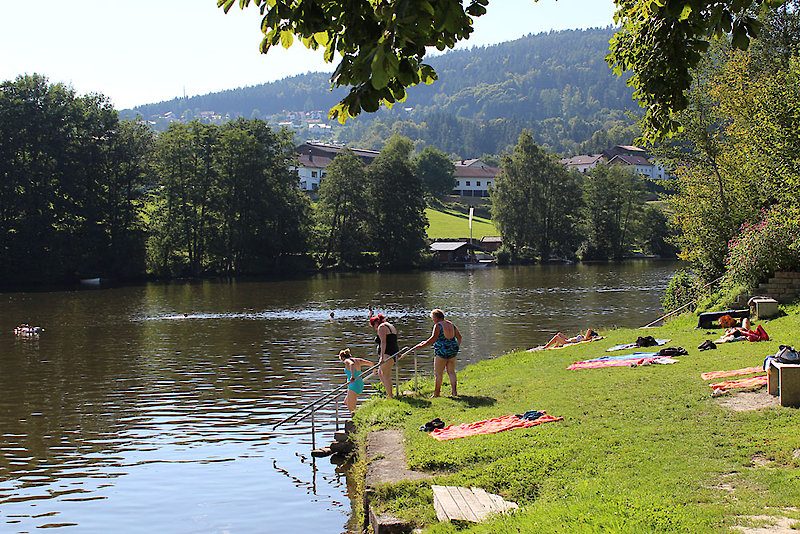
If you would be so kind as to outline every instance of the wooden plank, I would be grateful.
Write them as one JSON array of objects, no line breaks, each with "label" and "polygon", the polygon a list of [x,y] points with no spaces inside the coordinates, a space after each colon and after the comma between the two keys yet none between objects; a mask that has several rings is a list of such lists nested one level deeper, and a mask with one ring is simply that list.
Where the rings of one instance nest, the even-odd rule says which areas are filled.
[{"label": "wooden plank", "polygon": [[473,493],[481,504],[484,509],[489,513],[495,513],[502,512],[503,508],[499,507],[490,494],[488,494],[483,488],[472,487],[471,489]]},{"label": "wooden plank", "polygon": [[461,491],[462,489],[466,490],[466,488],[454,487],[446,487],[457,506],[458,506],[460,513],[458,517],[454,517],[448,511],[448,514],[455,519],[459,519],[477,523],[479,520],[470,507]]},{"label": "wooden plank", "polygon": [[466,519],[466,513],[463,509],[463,501],[457,491],[454,495],[452,491],[452,487],[438,486],[436,491],[434,493],[434,499],[438,501],[443,511],[447,521],[451,521],[454,519]]},{"label": "wooden plank", "polygon": [[475,517],[468,508],[460,493],[456,487],[438,486],[434,492],[434,500],[438,502],[449,522],[455,519],[477,522]]},{"label": "wooden plank", "polygon": [[470,488],[460,487],[456,487],[456,488],[464,502],[466,507],[475,519],[475,522],[482,522],[488,516],[489,510],[486,510],[484,506],[480,502],[477,497]]},{"label": "wooden plank", "polygon": [[450,516],[447,515],[447,510],[442,506],[442,502],[438,495],[443,491],[444,486],[439,486],[431,485],[431,489],[433,490],[433,507],[436,511],[436,518],[443,523],[446,523],[450,521]]},{"label": "wooden plank", "polygon": [[478,523],[486,519],[491,513],[502,513],[513,508],[518,508],[516,503],[505,501],[501,496],[490,494],[480,488],[470,488],[432,485],[434,500],[434,505],[439,521],[445,522],[455,520],[463,520]]}]

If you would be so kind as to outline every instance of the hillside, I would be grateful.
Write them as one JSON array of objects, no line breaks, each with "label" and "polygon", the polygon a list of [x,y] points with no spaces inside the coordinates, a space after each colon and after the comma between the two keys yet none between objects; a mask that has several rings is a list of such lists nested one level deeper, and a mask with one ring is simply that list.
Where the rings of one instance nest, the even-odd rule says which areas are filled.
[{"label": "hillside", "polygon": [[609,28],[569,30],[531,35],[498,45],[453,51],[428,59],[439,74],[439,80],[430,86],[420,85],[410,89],[406,101],[390,110],[360,116],[343,126],[327,121],[325,112],[345,94],[345,89],[329,90],[328,74],[309,73],[266,84],[140,106],[123,112],[123,117],[143,116],[157,129],[164,129],[170,121],[198,119],[220,122],[236,116],[264,118],[274,125],[290,123],[298,139],[315,138],[379,149],[394,131],[408,136],[419,145],[431,144],[444,151],[460,157],[473,157],[485,154],[499,154],[512,145],[523,128],[530,128],[538,142],[556,152],[574,153],[598,131],[617,131],[616,138],[604,142],[630,142],[636,132],[629,127],[634,121],[625,114],[638,108],[624,79],[614,76],[604,60],[614,28]]}]

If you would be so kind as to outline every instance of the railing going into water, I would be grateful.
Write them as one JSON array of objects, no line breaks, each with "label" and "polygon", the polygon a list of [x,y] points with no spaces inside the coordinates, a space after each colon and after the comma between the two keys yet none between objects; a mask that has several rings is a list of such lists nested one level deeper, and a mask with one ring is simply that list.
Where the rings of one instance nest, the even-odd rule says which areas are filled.
[{"label": "railing going into water", "polygon": [[[273,425],[273,430],[285,423],[290,421],[304,412],[310,411],[298,419],[294,421],[294,425],[310,417],[311,419],[312,449],[316,449],[315,441],[316,429],[315,413],[323,407],[337,400],[347,392],[342,389],[359,379],[365,379],[367,375],[391,359],[395,362],[395,394],[399,397],[399,367],[396,363],[410,352],[414,353],[414,389],[416,392],[418,384],[417,373],[418,368],[416,351],[405,346],[404,348],[383,361],[374,365],[361,373],[359,377],[355,377],[345,383],[338,386],[331,391],[308,403],[295,412]],[[336,429],[338,432],[339,426],[339,403],[335,403],[335,413]]]}]

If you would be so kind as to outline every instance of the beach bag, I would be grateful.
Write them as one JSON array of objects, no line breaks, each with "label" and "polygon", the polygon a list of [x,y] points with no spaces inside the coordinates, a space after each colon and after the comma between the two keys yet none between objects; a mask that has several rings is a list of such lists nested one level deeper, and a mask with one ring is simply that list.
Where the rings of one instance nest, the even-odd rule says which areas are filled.
[{"label": "beach bag", "polygon": [[779,363],[790,364],[800,364],[800,354],[791,347],[792,346],[781,345],[778,351],[775,355],[774,361]]},{"label": "beach bag", "polygon": [[682,347],[667,347],[662,349],[657,353],[659,357],[673,357],[677,356],[688,355],[688,352]]},{"label": "beach bag", "polygon": [[645,336],[643,337],[641,336],[637,338],[636,345],[639,347],[644,347],[657,346],[658,344],[656,340],[655,340],[653,336]]}]

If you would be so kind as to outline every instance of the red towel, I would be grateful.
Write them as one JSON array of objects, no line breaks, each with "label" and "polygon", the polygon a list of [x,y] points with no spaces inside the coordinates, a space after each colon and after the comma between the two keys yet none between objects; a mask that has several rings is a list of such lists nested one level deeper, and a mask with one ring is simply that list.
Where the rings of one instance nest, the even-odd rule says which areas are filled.
[{"label": "red towel", "polygon": [[533,421],[519,418],[514,415],[508,415],[496,418],[470,423],[465,423],[458,425],[450,425],[444,428],[435,430],[431,432],[431,436],[440,441],[453,439],[483,434],[489,434],[517,428],[525,428],[548,422],[558,421],[564,419],[561,417],[554,417],[546,414]]},{"label": "red towel", "polygon": [[700,375],[703,380],[708,380],[733,376],[756,373],[761,373],[765,370],[760,366],[755,367],[751,367],[726,371],[721,371],[705,372]]},{"label": "red towel", "polygon": [[611,367],[630,367],[632,364],[641,365],[645,363],[651,363],[660,358],[659,356],[653,356],[651,357],[636,357],[629,359],[607,360],[591,360],[576,362],[567,367],[567,370],[588,369]]},{"label": "red towel", "polygon": [[708,384],[715,390],[726,390],[736,388],[741,388],[767,385],[767,375],[761,375],[755,377],[745,378],[736,380],[720,382],[721,383]]}]

